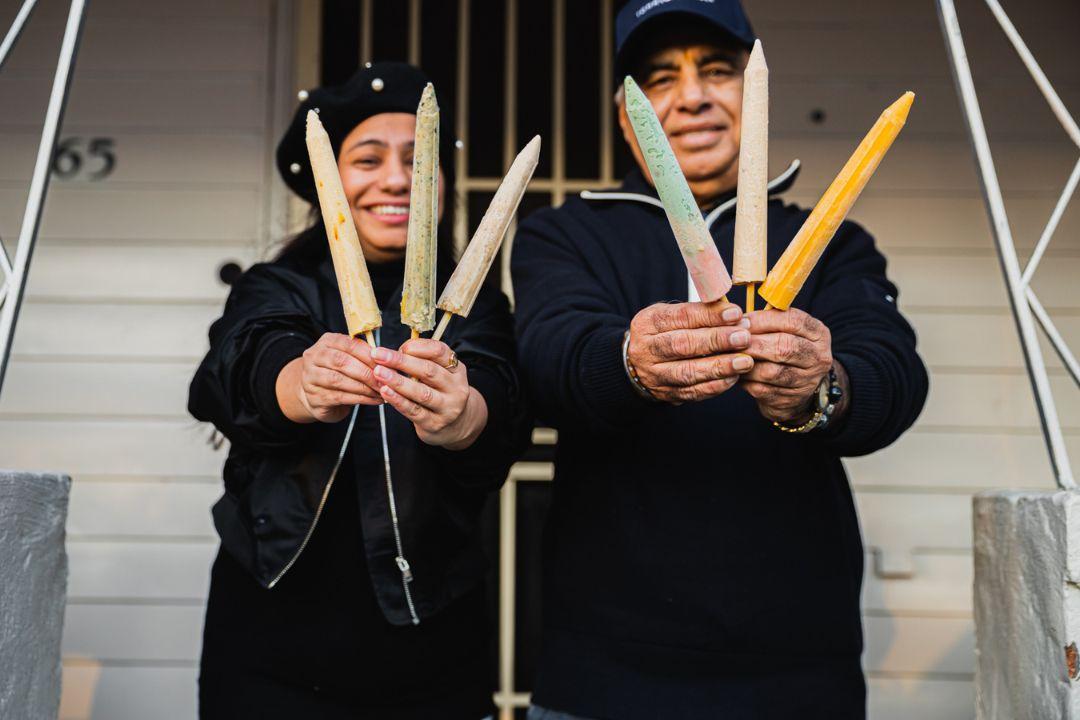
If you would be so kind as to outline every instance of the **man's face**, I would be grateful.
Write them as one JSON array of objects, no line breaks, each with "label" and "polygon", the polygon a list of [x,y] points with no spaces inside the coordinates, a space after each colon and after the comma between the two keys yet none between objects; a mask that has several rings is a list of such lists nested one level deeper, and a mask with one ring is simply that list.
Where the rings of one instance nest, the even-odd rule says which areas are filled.
[{"label": "man's face", "polygon": [[[645,51],[634,75],[653,106],[694,195],[704,205],[720,194],[734,188],[737,182],[739,145],[741,133],[743,75],[747,54],[743,49],[708,42],[687,31],[665,33],[658,37],[651,51]],[[644,173],[648,172],[628,119],[623,98],[619,108],[620,126],[636,160]]]}]

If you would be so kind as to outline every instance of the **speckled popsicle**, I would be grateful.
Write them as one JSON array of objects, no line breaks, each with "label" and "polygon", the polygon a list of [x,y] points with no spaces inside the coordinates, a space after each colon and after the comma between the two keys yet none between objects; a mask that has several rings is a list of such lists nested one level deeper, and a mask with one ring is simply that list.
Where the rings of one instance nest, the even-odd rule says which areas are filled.
[{"label": "speckled popsicle", "polygon": [[327,134],[315,112],[309,110],[306,121],[306,143],[316,185],[317,192],[342,301],[349,334],[354,337],[367,337],[371,343],[371,331],[381,326],[381,317],[351,212],[342,185],[334,152]]},{"label": "speckled popsicle", "polygon": [[432,83],[427,83],[417,109],[413,156],[413,164],[404,280],[401,304],[401,322],[413,329],[414,336],[435,327],[435,297],[438,209],[439,139],[439,109]]},{"label": "speckled popsicle", "polygon": [[884,111],[824,194],[759,289],[760,295],[774,308],[785,310],[789,308],[830,241],[904,126],[914,99],[913,92],[907,92]]},{"label": "speckled popsicle", "polygon": [[624,81],[626,108],[633,130],[693,283],[701,300],[711,302],[724,297],[731,287],[732,280],[711,236],[695,199],[688,185],[652,105],[631,77],[627,76]]},{"label": "speckled popsicle", "polygon": [[526,189],[537,164],[541,145],[541,137],[535,136],[518,154],[495,194],[460,261],[451,276],[438,301],[437,307],[445,312],[433,337],[439,339],[452,315],[467,316],[473,305]]},{"label": "speckled popsicle", "polygon": [[755,44],[744,72],[742,119],[732,273],[733,284],[750,285],[764,281],[767,274],[767,242],[769,83],[769,73],[760,40]]}]

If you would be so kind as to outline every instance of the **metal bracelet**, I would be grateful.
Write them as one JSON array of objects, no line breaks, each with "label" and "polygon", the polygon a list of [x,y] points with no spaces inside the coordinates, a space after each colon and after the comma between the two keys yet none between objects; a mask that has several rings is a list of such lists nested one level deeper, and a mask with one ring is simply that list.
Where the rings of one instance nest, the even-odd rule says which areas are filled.
[{"label": "metal bracelet", "polygon": [[628,351],[630,339],[630,330],[628,329],[624,334],[621,352],[623,365],[625,371],[633,389],[643,398],[653,401],[657,401],[657,399],[652,393],[641,381],[636,372],[636,370],[628,357]]}]

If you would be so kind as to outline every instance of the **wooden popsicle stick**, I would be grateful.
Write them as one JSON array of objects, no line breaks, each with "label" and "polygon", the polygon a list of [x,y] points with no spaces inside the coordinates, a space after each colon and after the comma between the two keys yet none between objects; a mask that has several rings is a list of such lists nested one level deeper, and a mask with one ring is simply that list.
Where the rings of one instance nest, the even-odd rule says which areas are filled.
[{"label": "wooden popsicle stick", "polygon": [[769,303],[767,303],[764,308],[765,311],[776,309]]},{"label": "wooden popsicle stick", "polygon": [[755,283],[749,283],[746,287],[746,312],[753,312],[755,309],[755,290],[756,286]]},{"label": "wooden popsicle stick", "polygon": [[373,348],[377,347],[373,331],[368,331],[364,333],[365,338],[369,345]]},{"label": "wooden popsicle stick", "polygon": [[414,328],[412,328],[410,332],[410,339],[412,340],[419,339],[420,337],[420,332]]},{"label": "wooden popsicle stick", "polygon": [[445,310],[432,336],[433,340],[439,341],[444,333],[453,314]]}]

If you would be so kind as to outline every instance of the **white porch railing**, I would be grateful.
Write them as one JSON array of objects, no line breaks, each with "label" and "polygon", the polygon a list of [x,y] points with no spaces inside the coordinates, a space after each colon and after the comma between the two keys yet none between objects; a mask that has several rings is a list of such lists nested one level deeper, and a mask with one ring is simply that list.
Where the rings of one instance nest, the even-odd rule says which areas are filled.
[{"label": "white porch railing", "polygon": [[[1032,278],[1066,208],[1080,181],[1080,157],[1072,172],[1026,267],[1021,269],[1010,226],[953,0],[938,0],[939,13],[957,87],[978,164],[982,189],[1006,283],[1007,288],[1053,469],[1058,485],[1063,489],[1075,489],[1076,485],[1036,329],[1036,323],[1042,327],[1051,345],[1060,357],[1076,384],[1080,387],[1080,365],[1031,287]],[[1073,142],[1080,148],[1080,129],[997,0],[985,0],[1055,115]]]}]

